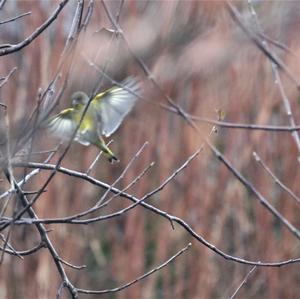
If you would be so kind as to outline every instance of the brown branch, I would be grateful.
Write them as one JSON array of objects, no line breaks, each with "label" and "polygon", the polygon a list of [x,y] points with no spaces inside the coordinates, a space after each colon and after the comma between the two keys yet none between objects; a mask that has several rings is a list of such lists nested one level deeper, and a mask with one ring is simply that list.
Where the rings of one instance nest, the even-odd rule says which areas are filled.
[{"label": "brown branch", "polygon": [[[48,224],[62,223],[75,224],[90,224],[90,223],[102,221],[114,218],[124,214],[142,203],[151,197],[159,192],[172,180],[182,171],[190,164],[190,162],[196,158],[201,150],[201,148],[192,155],[177,169],[162,183],[156,188],[150,192],[146,194],[140,199],[136,201],[131,205],[121,210],[107,215],[91,218],[84,220],[79,219],[100,209],[104,207],[97,204],[92,208],[88,210],[78,214],[66,217],[51,219],[39,219],[35,220],[29,219],[30,220],[25,220],[25,224],[39,223]],[[111,191],[114,187],[113,185],[109,185],[109,188],[107,188],[105,194]],[[120,190],[118,195],[121,195],[124,191]],[[16,224],[20,224],[20,222],[15,222]],[[171,221],[172,226],[173,228],[173,224]]]},{"label": "brown branch", "polygon": [[12,22],[23,17],[31,14],[31,12],[25,12],[27,13],[23,13],[19,15],[9,19],[2,21],[0,21],[0,25],[6,24],[7,23]]},{"label": "brown branch", "polygon": [[[58,166],[59,167],[67,153],[71,145],[75,138],[77,130],[78,130],[90,103],[92,99],[90,99],[83,110],[80,120],[69,141],[66,147],[56,163],[56,169],[54,169],[45,182],[39,190],[35,197],[21,210],[15,215],[14,220],[16,220],[20,218],[29,208],[33,206],[33,204],[37,201],[48,185],[54,177],[57,171]],[[77,8],[74,15],[72,24],[69,36],[68,36],[67,45],[70,40],[75,35],[80,33],[80,22],[82,14],[83,6],[83,0],[79,0],[81,1],[78,1]],[[35,131],[36,130],[32,130],[32,135]],[[66,45],[65,49],[70,47]],[[1,228],[4,229],[5,227]]]},{"label": "brown branch", "polygon": [[29,36],[26,39],[19,43],[14,45],[9,45],[11,46],[1,49],[0,50],[0,56],[7,55],[12,53],[18,51],[27,46],[45,30],[57,17],[69,0],[63,0],[58,6],[49,19],[45,22],[39,27]]},{"label": "brown branch", "polygon": [[254,266],[247,274],[239,286],[235,291],[231,297],[229,298],[232,299],[237,295],[237,294],[242,287],[247,283],[249,278],[253,272],[257,269],[257,266]]},{"label": "brown branch", "polygon": [[127,288],[136,283],[156,272],[160,270],[164,267],[171,263],[174,260],[190,248],[192,244],[190,242],[189,244],[174,255],[166,261],[160,265],[137,278],[119,287],[113,288],[114,289],[98,290],[100,291],[93,290],[77,289],[78,293],[89,294],[100,294],[113,293],[118,292],[126,288]]},{"label": "brown branch", "polygon": [[2,88],[8,81],[10,77],[17,69],[17,67],[14,67],[9,73],[6,77],[4,77],[0,84],[0,88]]},{"label": "brown branch", "polygon": [[192,120],[207,123],[216,125],[220,127],[234,129],[258,130],[264,131],[279,132],[284,132],[289,133],[295,131],[300,131],[300,126],[284,126],[264,125],[247,124],[239,123],[235,123],[220,121],[215,120],[208,118],[200,117],[189,114],[187,114]]},{"label": "brown branch", "polygon": [[[67,287],[73,299],[78,297],[78,295],[77,291],[74,287],[69,280],[67,275],[63,267],[59,257],[53,245],[48,236],[47,231],[44,226],[43,224],[37,223],[35,225],[41,237],[42,242],[43,242],[51,255],[53,260],[55,263],[57,269],[63,281]],[[10,172],[9,175],[9,181],[11,181],[14,186],[16,190],[16,193],[22,205],[25,207],[29,205],[29,203],[26,197],[14,178]],[[38,219],[37,215],[32,208],[33,207],[28,207],[27,211],[29,215],[32,219]]]},{"label": "brown branch", "polygon": [[[284,89],[282,81],[279,73],[277,64],[273,63],[271,63],[272,68],[275,75],[275,83],[278,87],[288,119],[290,126],[295,126],[295,122],[291,107],[290,102]],[[263,30],[262,29],[255,10],[252,4],[251,0],[248,0],[248,6],[255,22],[255,24],[259,33],[263,34]],[[298,133],[294,130],[291,134],[293,139],[296,144],[299,154],[300,152],[300,141]],[[267,51],[271,52],[270,48],[267,41],[263,39],[262,42],[265,47]],[[277,58],[275,53],[272,55]]]},{"label": "brown branch", "polygon": [[[139,156],[147,145],[148,145],[148,141],[146,141],[141,147],[134,155],[127,164],[127,165],[117,179],[111,185],[111,187],[114,187],[118,182],[124,178],[126,173],[130,168],[134,162]],[[106,197],[110,191],[110,189],[108,189],[101,197],[96,204],[96,206],[100,206],[104,201]]]},{"label": "brown branch", "polygon": [[300,198],[290,189],[281,182],[273,173],[268,166],[264,163],[256,152],[253,152],[253,155],[256,161],[257,162],[261,165],[266,172],[270,175],[275,182],[277,184],[295,200],[297,204],[300,204]]},{"label": "brown branch", "polygon": [[79,270],[86,268],[86,265],[84,265],[78,266],[70,263],[66,261],[61,258],[59,258],[60,261],[67,266],[74,269]]},{"label": "brown branch", "polygon": [[226,1],[225,3],[231,17],[247,36],[257,47],[260,50],[265,54],[265,56],[269,58],[276,66],[283,71],[290,80],[290,81],[296,85],[297,89],[300,89],[300,84],[298,81],[284,63],[276,57],[273,53],[269,51],[256,35],[245,25],[242,19],[242,18],[236,8],[232,5],[230,1]]},{"label": "brown branch", "polygon": [[[188,232],[193,238],[207,247],[212,251],[216,253],[225,259],[233,261],[241,264],[262,266],[277,267],[285,266],[286,265],[300,262],[300,258],[286,260],[278,262],[270,262],[252,261],[232,256],[222,251],[195,232],[184,220],[175,216],[171,215],[166,212],[159,209],[149,204],[144,202],[140,202],[139,204],[148,210],[166,219],[171,222],[179,224],[182,228]],[[114,187],[112,188],[107,184],[87,175],[86,173],[79,172],[62,167],[58,167],[57,171],[64,174],[84,180],[96,186],[98,186],[107,190],[107,189],[111,188],[111,192],[134,202],[141,201],[137,197],[122,191]],[[13,163],[12,166],[17,167],[40,168],[40,169],[51,170],[55,169],[56,165],[38,163],[29,162],[31,163]],[[4,219],[1,223],[7,223]],[[18,221],[14,222],[17,226]],[[24,221],[22,224],[26,224]]]},{"label": "brown branch", "polygon": [[2,251],[6,251],[4,252],[7,253],[11,255],[23,256],[30,255],[37,252],[38,251],[43,248],[45,248],[45,245],[42,241],[41,243],[30,249],[25,250],[21,251],[17,250],[19,251],[13,250],[5,249],[2,247],[0,247],[1,252]]},{"label": "brown branch", "polygon": [[[130,46],[122,30],[115,20],[107,6],[103,0],[100,0],[106,12],[108,17],[112,24],[122,37],[129,51],[133,56],[145,73],[155,86],[157,90],[161,93],[169,104],[176,110],[178,115],[182,117],[205,141],[207,145],[213,153],[226,167],[247,189],[252,192],[262,205],[277,218],[280,222],[286,226],[291,233],[299,239],[300,239],[300,233],[298,229],[293,225],[271,205],[245,177],[223,156],[220,152],[207,138],[203,136],[201,131],[194,121],[190,117],[188,113],[177,104],[169,96],[165,94],[160,86],[156,81],[154,77],[145,63],[132,51]],[[229,9],[233,14],[238,16],[235,8],[228,2],[226,2]],[[277,60],[270,54],[273,59],[275,64]]]},{"label": "brown branch", "polygon": [[219,159],[234,176],[250,191],[251,191],[259,201],[262,206],[266,208],[276,218],[298,239],[300,239],[300,234],[299,230],[286,219],[280,212],[276,210],[260,192],[233,166],[231,162],[226,159],[210,142],[207,138],[206,143],[215,156]]}]

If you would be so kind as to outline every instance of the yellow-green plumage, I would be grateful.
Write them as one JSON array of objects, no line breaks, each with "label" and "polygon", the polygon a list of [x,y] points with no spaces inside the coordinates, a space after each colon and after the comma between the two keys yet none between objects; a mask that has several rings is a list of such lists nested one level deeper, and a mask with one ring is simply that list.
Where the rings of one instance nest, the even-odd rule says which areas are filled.
[{"label": "yellow-green plumage", "polygon": [[93,144],[103,151],[108,157],[110,161],[119,161],[112,152],[106,145],[101,135],[110,136],[120,125],[125,116],[129,113],[139,96],[140,90],[138,82],[134,78],[130,77],[123,81],[122,83],[124,87],[113,87],[108,90],[98,94],[89,102],[89,98],[84,92],[75,92],[72,97],[72,107],[61,111],[61,112],[53,117],[49,121],[49,130],[55,135],[63,139],[70,139],[74,133],[80,121],[86,105],[89,103],[89,106],[76,133],[74,140],[82,144],[87,145]]}]

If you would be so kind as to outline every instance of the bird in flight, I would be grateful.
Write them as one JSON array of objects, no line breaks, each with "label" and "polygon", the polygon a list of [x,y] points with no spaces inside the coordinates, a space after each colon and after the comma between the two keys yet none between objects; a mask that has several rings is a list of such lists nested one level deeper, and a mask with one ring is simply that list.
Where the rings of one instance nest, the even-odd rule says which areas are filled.
[{"label": "bird in flight", "polygon": [[[79,125],[74,140],[79,143],[87,146],[91,144],[97,147],[105,153],[110,162],[119,161],[112,151],[108,147],[101,136],[110,137],[118,128],[127,114],[130,112],[140,95],[141,89],[138,80],[132,77],[129,77],[119,84],[123,87],[115,86],[103,92],[97,94],[91,101],[86,93],[79,91],[75,92],[72,96],[72,106],[62,111],[49,119],[47,126],[51,133],[63,140],[70,140],[78,126]],[[86,106],[89,102],[89,105],[79,126],[81,119]]]}]

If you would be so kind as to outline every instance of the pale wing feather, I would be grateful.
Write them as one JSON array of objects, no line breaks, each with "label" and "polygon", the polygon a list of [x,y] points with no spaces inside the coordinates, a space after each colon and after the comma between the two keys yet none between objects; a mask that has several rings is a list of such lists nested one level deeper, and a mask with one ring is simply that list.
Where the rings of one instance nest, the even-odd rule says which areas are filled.
[{"label": "pale wing feather", "polygon": [[89,142],[81,137],[81,136],[77,134],[74,140],[81,144],[86,146],[90,145],[90,142]]},{"label": "pale wing feather", "polygon": [[76,124],[72,120],[62,117],[58,115],[58,116],[53,118],[49,124],[49,130],[53,135],[57,137],[65,140],[70,138],[72,135],[76,127]]},{"label": "pale wing feather", "polygon": [[[75,130],[77,125],[76,122],[69,118],[64,115],[58,114],[57,116],[53,117],[50,121],[48,125],[48,129],[50,133],[59,138],[62,140],[70,140],[71,137]],[[90,143],[83,138],[78,134],[77,133],[74,139],[74,140],[86,146],[90,144]]]},{"label": "pale wing feather", "polygon": [[136,101],[140,92],[140,89],[138,81],[132,77],[130,77],[121,83],[126,87],[124,88],[118,87],[114,87],[102,98],[97,99],[93,100],[96,111],[99,118],[99,130],[107,137],[108,137],[117,130],[126,115],[130,112]]}]

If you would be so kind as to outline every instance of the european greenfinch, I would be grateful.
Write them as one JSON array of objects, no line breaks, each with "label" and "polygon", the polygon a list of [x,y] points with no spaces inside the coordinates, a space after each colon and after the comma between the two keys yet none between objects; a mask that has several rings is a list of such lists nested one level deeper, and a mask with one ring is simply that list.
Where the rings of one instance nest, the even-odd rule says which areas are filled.
[{"label": "european greenfinch", "polygon": [[[76,133],[74,140],[82,144],[87,146],[91,144],[96,146],[106,154],[110,162],[119,161],[112,151],[108,147],[102,137],[102,135],[108,137],[116,131],[122,122],[125,116],[130,112],[140,95],[140,84],[134,77],[129,77],[120,84],[124,87],[114,86],[107,90],[96,95],[91,101],[88,108]],[[51,117],[48,123],[49,130],[56,136],[64,140],[70,140],[79,123],[86,105],[89,101],[88,95],[81,91],[77,91],[72,96],[72,107],[63,110],[55,116]]]}]

